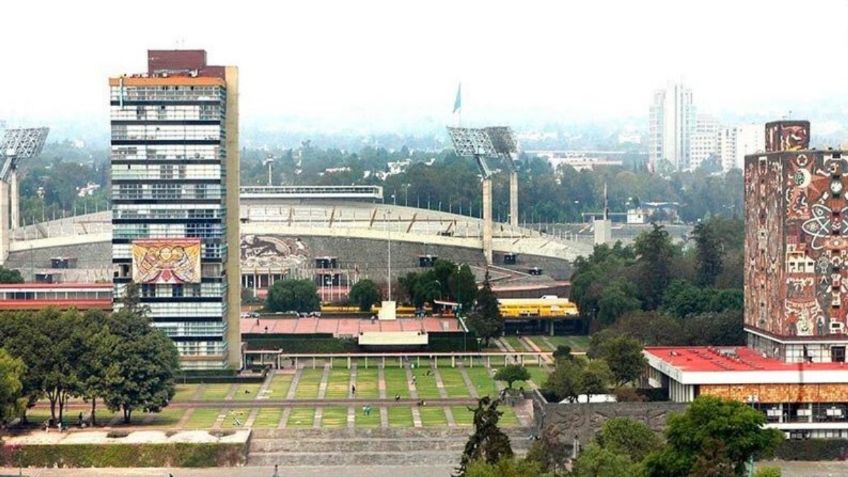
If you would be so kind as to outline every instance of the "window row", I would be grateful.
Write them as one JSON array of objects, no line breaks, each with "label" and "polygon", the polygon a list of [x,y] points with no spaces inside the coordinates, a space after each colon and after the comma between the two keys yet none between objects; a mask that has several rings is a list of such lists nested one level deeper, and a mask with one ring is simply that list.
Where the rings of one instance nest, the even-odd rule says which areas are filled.
[{"label": "window row", "polygon": [[112,189],[112,198],[116,200],[150,199],[161,200],[204,199],[222,199],[222,189],[220,184],[191,184],[169,183],[160,183],[158,184],[113,184]]},{"label": "window row", "polygon": [[[113,238],[124,239],[157,238],[190,238],[213,239],[220,239],[224,238],[224,232],[225,228],[223,224],[207,223],[173,224],[140,224],[114,224]],[[221,251],[210,248],[205,248],[203,254],[217,254],[220,256]],[[220,258],[210,256],[207,258]]]},{"label": "window row", "polygon": [[120,106],[111,106],[111,120],[157,120],[161,121],[168,120],[222,120],[224,108],[219,104],[214,104],[184,105],[170,105]]},{"label": "window row", "polygon": [[[225,342],[211,341],[196,341],[181,342],[174,342],[180,355],[185,356],[190,356],[221,355],[226,353],[227,348]],[[198,365],[200,363],[192,363],[192,366]]]},{"label": "window row", "polygon": [[119,146],[112,146],[112,152],[111,156],[112,160],[175,160],[192,159],[219,160],[225,158],[225,148],[221,145],[167,145],[145,146],[134,146],[123,145]]},{"label": "window row", "polygon": [[175,302],[171,303],[167,302],[148,302],[144,304],[149,310],[149,315],[151,318],[162,317],[224,317],[224,310],[222,303],[204,302],[183,302],[185,303]]},{"label": "window row", "polygon": [[172,323],[156,323],[156,327],[164,331],[166,335],[170,337],[184,336],[223,336],[226,330],[225,322],[194,322]]},{"label": "window row", "polygon": [[178,165],[168,164],[113,164],[111,168],[112,180],[130,180],[153,179],[167,180],[182,179],[216,179],[221,177],[221,166],[214,164],[196,164],[188,165],[182,164]]},{"label": "window row", "polygon": [[220,86],[112,86],[110,89],[110,101],[164,101],[168,100],[183,101],[218,101],[223,102],[226,98],[226,92],[224,87]]},{"label": "window row", "polygon": [[[201,283],[197,284],[182,284],[178,285],[164,284],[153,285],[157,288],[152,292],[161,297],[173,296],[194,297],[221,297],[225,295],[227,288],[226,283]],[[116,297],[123,297],[126,293],[126,284],[119,283],[115,285],[114,293]]]},{"label": "window row", "polygon": [[143,204],[121,204],[113,207],[112,211],[113,219],[144,219],[148,220],[167,219],[217,219],[226,217],[226,211],[219,206],[211,205],[204,205],[200,207],[193,204],[168,204],[164,207],[159,207]]},{"label": "window row", "polygon": [[222,127],[218,125],[135,125],[131,126],[121,125],[111,125],[111,138],[114,140],[221,140],[224,136]]}]

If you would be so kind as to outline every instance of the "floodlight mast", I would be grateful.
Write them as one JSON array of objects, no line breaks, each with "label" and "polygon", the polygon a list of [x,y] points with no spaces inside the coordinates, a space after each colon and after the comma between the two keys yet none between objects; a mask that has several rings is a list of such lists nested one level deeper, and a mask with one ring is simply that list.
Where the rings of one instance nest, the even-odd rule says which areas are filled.
[{"label": "floodlight mast", "polygon": [[[507,157],[512,170],[514,170],[511,155],[517,152],[517,144],[510,128],[506,127],[472,128],[457,128],[447,127],[456,155],[463,157],[474,157],[480,170],[482,180],[483,210],[483,225],[482,248],[487,264],[493,264],[493,224],[492,201],[492,184],[491,177],[494,173],[488,163],[486,158]],[[515,197],[517,202],[517,177],[515,187]],[[517,226],[517,203],[516,201],[515,223]]]},{"label": "floodlight mast", "polygon": [[486,130],[491,141],[497,152],[506,159],[506,162],[509,169],[509,195],[510,199],[509,206],[509,222],[511,226],[518,227],[518,184],[517,169],[515,161],[518,157],[519,151],[519,145],[510,127],[488,127]]},{"label": "floodlight mast", "polygon": [[17,173],[18,163],[22,160],[31,158],[40,154],[49,132],[49,128],[27,128],[23,129],[7,129],[0,141],[0,158],[2,162],[0,169],[0,264],[4,264],[9,252],[11,229],[18,229],[20,222],[20,200],[18,188]]}]

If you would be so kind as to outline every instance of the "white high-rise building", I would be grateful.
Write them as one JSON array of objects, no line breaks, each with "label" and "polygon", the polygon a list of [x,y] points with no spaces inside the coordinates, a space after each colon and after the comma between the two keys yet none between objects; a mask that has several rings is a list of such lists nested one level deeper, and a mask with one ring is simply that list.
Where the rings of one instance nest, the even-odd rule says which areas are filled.
[{"label": "white high-rise building", "polygon": [[736,127],[736,158],[735,163],[738,168],[743,168],[745,156],[759,152],[765,151],[765,141],[764,124],[751,123],[742,125]]},{"label": "white high-rise building", "polygon": [[695,111],[692,90],[681,84],[671,84],[664,89],[655,92],[649,115],[649,160],[654,171],[661,160],[667,161],[677,170],[688,168],[691,156],[691,139],[695,126]]},{"label": "white high-rise building", "polygon": [[737,128],[733,127],[722,127],[718,134],[718,154],[720,159],[722,170],[726,172],[733,168],[738,167],[736,154],[737,148]]},{"label": "white high-rise building", "polygon": [[690,157],[688,168],[692,170],[699,168],[710,156],[718,153],[718,137],[720,126],[718,121],[712,116],[699,114],[697,117],[695,128],[691,138]]}]

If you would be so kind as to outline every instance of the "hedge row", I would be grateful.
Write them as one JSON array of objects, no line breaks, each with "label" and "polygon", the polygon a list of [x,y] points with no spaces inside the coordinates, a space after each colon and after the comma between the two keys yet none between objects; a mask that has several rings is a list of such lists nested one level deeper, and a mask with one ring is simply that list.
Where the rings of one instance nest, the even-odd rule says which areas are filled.
[{"label": "hedge row", "polygon": [[280,337],[243,337],[247,343],[249,349],[263,349],[267,350],[276,349],[281,349],[287,353],[354,353],[360,351],[359,347],[355,340],[345,339],[340,339],[329,337],[316,338]]},{"label": "hedge row", "polygon": [[29,445],[21,446],[5,445],[0,448],[0,466],[13,467],[89,467],[219,467],[243,465],[246,461],[246,444],[196,443],[170,443],[168,444],[103,444]]},{"label": "hedge row", "polygon": [[781,442],[774,452],[774,456],[783,460],[812,461],[823,461],[842,460],[848,457],[848,439],[788,439]]}]

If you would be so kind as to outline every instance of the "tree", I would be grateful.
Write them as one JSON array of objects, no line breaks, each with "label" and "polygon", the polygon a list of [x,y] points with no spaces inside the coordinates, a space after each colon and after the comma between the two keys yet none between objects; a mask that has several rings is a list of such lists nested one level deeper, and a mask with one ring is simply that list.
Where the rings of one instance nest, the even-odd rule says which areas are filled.
[{"label": "tree", "polygon": [[474,275],[470,268],[467,264],[462,264],[451,277],[451,286],[452,294],[456,300],[461,306],[462,310],[467,311],[472,310],[473,305],[477,297],[478,290],[476,280]]},{"label": "tree", "polygon": [[694,228],[692,234],[696,243],[696,283],[701,286],[713,286],[717,278],[721,273],[723,268],[723,254],[722,245],[716,233],[710,223],[700,222]]},{"label": "tree", "polygon": [[616,384],[619,386],[636,380],[641,374],[645,366],[646,361],[642,353],[642,347],[640,343],[632,338],[622,337],[615,337],[603,343],[601,348],[602,356],[609,366]]},{"label": "tree", "polygon": [[0,283],[6,284],[10,284],[23,283],[24,280],[19,270],[9,269],[0,266]]},{"label": "tree", "polygon": [[557,402],[566,399],[572,402],[576,401],[577,397],[582,394],[584,389],[583,380],[583,371],[582,367],[577,360],[562,360],[557,360],[554,371],[549,375],[543,388],[548,393],[553,394]]},{"label": "tree", "polygon": [[604,448],[595,443],[590,443],[582,452],[578,458],[574,462],[571,475],[575,477],[601,477],[624,476],[632,476],[639,475],[638,467],[626,456]]},{"label": "tree", "polygon": [[542,469],[538,463],[525,460],[520,460],[512,458],[506,458],[500,460],[495,463],[489,463],[482,460],[478,460],[471,463],[466,470],[466,477],[539,477],[542,473]]},{"label": "tree", "polygon": [[573,358],[572,354],[572,350],[570,346],[566,345],[557,345],[556,349],[553,351],[552,356],[555,360],[562,359],[571,359]]},{"label": "tree", "polygon": [[598,311],[597,316],[601,326],[609,326],[615,323],[623,314],[641,309],[641,303],[635,296],[635,290],[631,290],[632,286],[622,280],[618,280],[606,286],[603,290],[598,301]]},{"label": "tree", "polygon": [[474,426],[474,431],[467,442],[462,455],[459,466],[454,473],[454,477],[467,477],[468,468],[475,460],[493,464],[505,458],[511,458],[513,454],[509,438],[498,428],[498,422],[502,413],[496,409],[501,401],[486,396],[479,399],[477,408],[473,410],[474,414],[473,422]]},{"label": "tree", "polygon": [[119,344],[107,325],[107,316],[99,311],[89,311],[83,316],[81,325],[75,330],[78,335],[77,341],[81,346],[80,358],[77,368],[79,387],[78,394],[91,404],[91,426],[96,425],[96,406],[98,398],[102,398],[106,391],[105,384],[112,350]]},{"label": "tree", "polygon": [[640,296],[644,309],[653,310],[661,305],[664,292],[671,279],[671,263],[676,251],[667,232],[663,226],[653,223],[651,231],[637,236],[634,246],[637,257],[637,264],[640,270],[640,279],[638,283],[640,290]]},{"label": "tree", "polygon": [[683,413],[673,414],[669,417],[665,433],[667,444],[660,450],[649,455],[644,462],[650,475],[675,476],[687,476],[697,469],[697,465],[707,462],[728,462],[732,465],[733,475],[742,475],[745,464],[752,456],[765,454],[773,450],[783,438],[782,434],[779,430],[765,428],[766,419],[762,413],[738,401],[726,400],[711,396],[701,395],[695,399]]},{"label": "tree", "polygon": [[645,424],[628,418],[616,417],[604,422],[600,432],[595,436],[595,440],[601,447],[617,454],[626,455],[634,462],[640,462],[649,454],[661,448],[663,443],[659,436]]},{"label": "tree", "polygon": [[21,413],[26,405],[26,399],[23,394],[23,389],[22,378],[25,372],[25,366],[22,360],[13,357],[5,350],[0,347],[0,424],[4,424],[11,418]]},{"label": "tree", "polygon": [[380,301],[380,292],[376,284],[372,281],[368,279],[361,279],[351,287],[349,294],[350,301],[358,306],[360,311],[370,311],[373,305]]},{"label": "tree", "polygon": [[594,394],[605,394],[609,391],[609,386],[613,378],[612,372],[607,364],[604,360],[590,360],[583,369],[583,376],[582,380],[583,388],[582,392],[590,396]]},{"label": "tree", "polygon": [[514,382],[519,381],[526,381],[530,379],[530,375],[528,371],[524,366],[512,364],[513,365],[507,365],[497,371],[493,378],[497,381],[502,381],[507,383],[510,390]]},{"label": "tree", "polygon": [[265,305],[265,309],[272,312],[284,312],[288,311],[307,312],[318,310],[320,307],[320,299],[317,293],[316,285],[309,280],[287,279],[277,281],[268,289],[268,293]]},{"label": "tree", "polygon": [[503,331],[504,325],[497,299],[491,288],[488,271],[487,271],[483,285],[478,294],[476,307],[474,311],[468,319],[468,326],[470,330],[485,341],[485,345],[488,346],[491,338],[499,336]]},{"label": "tree", "polygon": [[159,329],[150,325],[149,320],[142,315],[122,310],[113,314],[109,321],[110,328],[117,338],[110,352],[103,388],[104,400],[111,411],[122,411],[125,424],[130,422],[133,410],[141,409],[156,412],[168,405],[175,392],[174,376],[179,367],[178,354],[173,342]]}]

